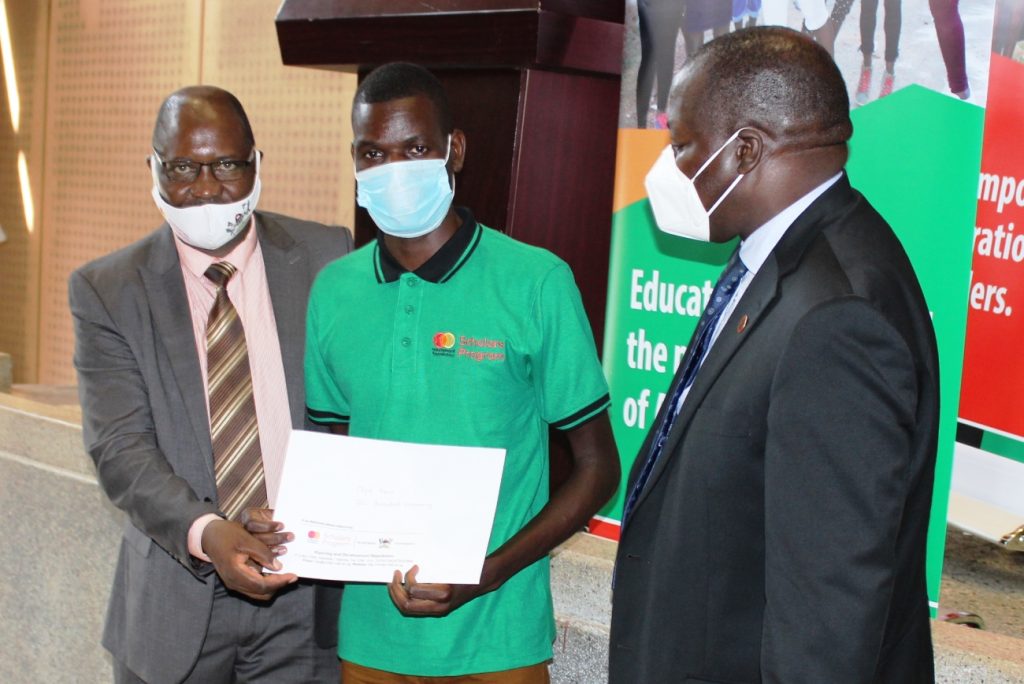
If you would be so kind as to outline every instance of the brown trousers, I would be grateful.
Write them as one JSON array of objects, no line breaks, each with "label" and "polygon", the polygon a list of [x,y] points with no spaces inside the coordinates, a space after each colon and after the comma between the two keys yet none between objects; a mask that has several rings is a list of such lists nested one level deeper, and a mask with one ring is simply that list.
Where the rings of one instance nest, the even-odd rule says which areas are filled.
[{"label": "brown trousers", "polygon": [[398,674],[364,667],[348,661],[341,661],[341,684],[461,684],[465,683],[480,684],[549,684],[550,679],[546,662],[531,666],[502,671],[454,676],[419,676]]}]

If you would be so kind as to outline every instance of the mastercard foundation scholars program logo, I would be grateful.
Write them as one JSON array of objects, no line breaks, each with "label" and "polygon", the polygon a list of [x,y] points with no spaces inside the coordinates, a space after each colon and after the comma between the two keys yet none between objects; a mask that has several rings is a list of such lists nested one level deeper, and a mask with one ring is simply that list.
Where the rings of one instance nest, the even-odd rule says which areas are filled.
[{"label": "mastercard foundation scholars program logo", "polygon": [[433,342],[435,349],[446,350],[451,350],[455,345],[456,339],[454,334],[450,332],[437,332],[433,338]]},{"label": "mastercard foundation scholars program logo", "polygon": [[478,362],[485,361],[505,361],[505,342],[497,339],[481,338],[462,335],[457,337],[453,332],[444,331],[435,333],[433,337],[433,347],[432,352],[436,356],[458,357]]}]

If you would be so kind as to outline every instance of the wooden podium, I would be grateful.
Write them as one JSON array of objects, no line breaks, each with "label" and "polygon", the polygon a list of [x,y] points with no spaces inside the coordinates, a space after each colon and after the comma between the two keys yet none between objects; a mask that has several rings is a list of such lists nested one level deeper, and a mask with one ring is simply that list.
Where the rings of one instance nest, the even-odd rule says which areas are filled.
[{"label": "wooden podium", "polygon": [[[444,84],[452,102],[455,126],[466,132],[467,150],[465,166],[457,178],[455,203],[471,207],[479,221],[525,242],[545,247],[567,261],[575,274],[599,349],[603,340],[624,26],[624,0],[284,0],[275,22],[284,64],[359,72],[360,77],[380,63],[397,60],[415,62],[430,68]],[[375,229],[365,210],[356,209],[356,244],[373,239]],[[553,482],[567,466],[552,442]]]}]

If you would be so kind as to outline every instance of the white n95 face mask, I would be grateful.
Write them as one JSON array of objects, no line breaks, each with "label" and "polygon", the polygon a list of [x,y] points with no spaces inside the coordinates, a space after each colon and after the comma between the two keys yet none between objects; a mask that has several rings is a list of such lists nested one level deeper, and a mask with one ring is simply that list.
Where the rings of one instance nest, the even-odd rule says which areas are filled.
[{"label": "white n95 face mask", "polygon": [[694,185],[696,179],[739,134],[741,128],[733,134],[708,158],[691,179],[676,166],[674,150],[671,145],[666,146],[645,178],[645,186],[656,222],[660,230],[669,234],[707,242],[710,238],[710,215],[728,196],[743,177],[739,175],[713,205],[710,209],[706,209]]},{"label": "white n95 face mask", "polygon": [[237,202],[221,204],[210,203],[187,207],[174,207],[164,200],[160,193],[156,167],[160,162],[154,158],[150,164],[153,180],[152,196],[157,207],[175,234],[184,242],[196,248],[207,250],[215,250],[227,244],[247,226],[257,205],[261,189],[261,183],[259,175],[260,153],[255,151],[255,168],[256,174],[252,191],[248,196]]}]

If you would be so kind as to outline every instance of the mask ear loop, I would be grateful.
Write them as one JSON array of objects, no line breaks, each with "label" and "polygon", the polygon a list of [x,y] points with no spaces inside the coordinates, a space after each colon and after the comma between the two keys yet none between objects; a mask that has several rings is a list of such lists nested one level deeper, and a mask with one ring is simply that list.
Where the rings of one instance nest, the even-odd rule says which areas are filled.
[{"label": "mask ear loop", "polygon": [[[721,153],[732,141],[736,139],[743,128],[736,130],[700,168],[691,180],[695,180]],[[736,178],[707,212],[709,217],[717,208],[729,195],[735,187],[743,178],[744,174],[738,174]]]},{"label": "mask ear loop", "polygon": [[743,128],[741,128],[732,134],[706,161],[698,170],[694,175],[691,180],[695,180],[720,154],[732,141],[736,139]]},{"label": "mask ear loop", "polygon": [[736,178],[708,211],[708,215],[712,214],[719,205],[727,198],[734,188],[743,178],[745,174],[739,174]]},{"label": "mask ear loop", "polygon": [[155,187],[159,188],[159,181],[156,166],[161,163],[154,149],[153,152],[148,158],[153,182]]},{"label": "mask ear loop", "polygon": [[[444,165],[447,169],[447,164],[450,156],[451,148],[452,135],[453,134],[449,133],[447,139],[447,150],[446,155],[444,161]],[[456,186],[456,177],[454,172],[448,172],[448,176],[451,184],[452,192],[454,194]]]}]

